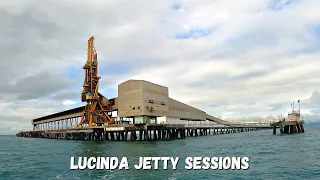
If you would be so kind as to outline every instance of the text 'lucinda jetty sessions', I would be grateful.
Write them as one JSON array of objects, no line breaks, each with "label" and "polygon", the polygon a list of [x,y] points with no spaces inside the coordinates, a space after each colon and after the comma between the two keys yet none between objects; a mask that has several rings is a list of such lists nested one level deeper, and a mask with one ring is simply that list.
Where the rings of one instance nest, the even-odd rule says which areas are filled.
[{"label": "text 'lucinda jetty sessions'", "polygon": [[118,157],[71,157],[70,165],[70,169],[75,170],[79,169],[80,170],[86,169],[93,170],[104,170],[102,169],[111,170],[117,169],[122,170],[128,170],[132,168],[139,170],[141,169],[145,170],[158,169],[162,169],[166,170],[169,168],[175,170],[178,168],[178,164],[183,163],[184,168],[188,170],[195,170],[202,169],[206,170],[210,169],[215,170],[245,170],[249,168],[249,161],[250,161],[248,157],[188,157],[181,161],[179,157],[139,157],[136,163],[134,162],[129,162],[127,158],[123,156],[120,160]]}]

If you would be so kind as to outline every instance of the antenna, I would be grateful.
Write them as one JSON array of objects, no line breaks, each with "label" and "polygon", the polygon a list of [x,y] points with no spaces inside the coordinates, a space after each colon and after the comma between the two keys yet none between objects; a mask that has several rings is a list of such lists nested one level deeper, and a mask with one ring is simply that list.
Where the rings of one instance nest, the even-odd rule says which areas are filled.
[{"label": "antenna", "polygon": [[293,102],[293,112],[294,110],[294,100]]}]

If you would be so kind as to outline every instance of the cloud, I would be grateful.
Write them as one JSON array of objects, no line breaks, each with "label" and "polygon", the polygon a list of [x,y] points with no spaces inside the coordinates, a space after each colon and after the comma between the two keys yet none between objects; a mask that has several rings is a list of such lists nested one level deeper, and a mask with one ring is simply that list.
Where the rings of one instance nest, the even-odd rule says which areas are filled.
[{"label": "cloud", "polygon": [[319,0],[259,0],[233,1],[229,0],[203,1],[182,0],[178,1],[152,1],[142,0],[131,2],[122,0],[98,1],[92,2],[81,0],[65,2],[60,0],[55,1],[12,0],[0,3],[0,19],[3,28],[0,29],[0,56],[1,60],[0,71],[0,103],[2,128],[0,132],[13,133],[13,128],[29,128],[31,119],[40,116],[83,105],[80,100],[84,76],[82,66],[86,60],[87,39],[94,34],[96,38],[95,46],[98,53],[100,82],[100,90],[105,96],[112,98],[117,96],[117,85],[129,79],[143,79],[169,87],[169,95],[173,98],[206,111],[212,115],[229,119],[246,118],[260,118],[275,117],[290,110],[290,102],[301,99],[301,107],[305,117],[311,120],[319,120],[319,81],[318,77],[320,52],[320,16],[318,12]]},{"label": "cloud", "polygon": [[316,103],[318,103],[319,105],[320,101],[320,92],[318,91],[313,91],[313,92],[310,98],[311,102]]},{"label": "cloud", "polygon": [[74,101],[69,100],[65,100],[65,102],[64,100],[62,104],[65,105],[72,105],[77,103]]},{"label": "cloud", "polygon": [[51,95],[51,99],[53,99],[57,101],[71,101],[68,99],[76,99],[80,97],[81,97],[81,90],[77,90],[80,92],[71,91],[67,91],[56,94],[52,96]]}]

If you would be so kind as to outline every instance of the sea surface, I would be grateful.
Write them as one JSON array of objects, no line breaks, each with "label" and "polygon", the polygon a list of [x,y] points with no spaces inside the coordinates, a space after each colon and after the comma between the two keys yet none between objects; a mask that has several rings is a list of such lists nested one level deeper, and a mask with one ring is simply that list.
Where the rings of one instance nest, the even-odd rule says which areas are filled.
[{"label": "sea surface", "polygon": [[[51,180],[60,179],[196,179],[268,179],[266,180],[285,179],[309,179],[320,180],[320,125],[313,126],[305,126],[305,134],[285,135],[272,135],[272,130],[267,130],[230,134],[193,137],[189,137],[181,140],[146,142],[116,142],[106,141],[102,142],[62,140],[33,138],[20,138],[13,136],[0,136],[0,180],[34,179],[38,180],[47,179]],[[196,157],[230,157],[237,156],[250,158],[249,166],[249,170],[186,170],[184,159],[189,156]],[[119,158],[128,157],[130,170],[70,170],[70,159],[72,156],[77,157],[87,156],[92,157],[102,156],[107,157],[115,156]],[[136,170],[132,165],[138,163],[138,157],[147,157],[153,156],[164,157],[171,156],[180,158],[177,170],[165,170],[161,169],[157,170]]]}]

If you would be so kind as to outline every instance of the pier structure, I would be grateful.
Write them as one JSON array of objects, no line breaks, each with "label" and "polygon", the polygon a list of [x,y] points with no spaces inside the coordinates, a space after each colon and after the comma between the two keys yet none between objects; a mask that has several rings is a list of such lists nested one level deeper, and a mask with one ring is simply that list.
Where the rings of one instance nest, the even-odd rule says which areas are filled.
[{"label": "pier structure", "polygon": [[232,126],[220,125],[212,123],[208,123],[200,125],[172,124],[151,124],[147,125],[145,124],[121,126],[107,127],[105,128],[101,127],[79,128],[55,130],[47,130],[25,131],[19,132],[18,136],[22,137],[43,138],[57,139],[76,140],[87,140],[110,141],[145,141],[164,140],[183,139],[189,137],[226,134],[261,130],[266,129],[271,129],[271,126]]},{"label": "pier structure", "polygon": [[300,107],[299,110],[294,110],[294,106],[292,110],[292,111],[287,114],[289,115],[285,118],[284,118],[277,122],[272,123],[271,126],[273,126],[273,134],[275,135],[277,131],[276,129],[278,128],[280,130],[280,134],[290,134],[303,133],[305,132],[304,127],[304,120],[300,112]]},{"label": "pier structure", "polygon": [[277,127],[280,131],[280,134],[290,134],[303,133],[305,132],[304,127],[304,121],[279,121],[279,122],[272,124],[273,128],[273,134],[277,134]]},{"label": "pier structure", "polygon": [[32,120],[33,127],[33,131],[22,131],[16,136],[29,137],[36,137],[60,139],[87,140],[156,140],[172,139],[219,134],[224,134],[257,130],[268,129],[272,128],[267,122],[245,123],[226,121],[216,117],[212,116],[201,110],[173,99],[169,97],[168,88],[163,86],[142,80],[129,80],[118,85],[118,97],[114,98],[108,100],[111,107],[108,115],[115,120],[115,124],[106,124],[102,126],[93,126],[95,127],[84,126],[80,128],[77,125],[83,116],[84,106],[53,114],[38,118]]},{"label": "pier structure", "polygon": [[201,110],[181,102],[170,97],[168,87],[142,80],[130,79],[118,85],[118,97],[108,99],[99,92],[98,59],[97,53],[94,44],[94,36],[88,40],[88,57],[84,66],[82,67],[85,71],[85,76],[81,98],[81,102],[86,102],[85,106],[80,107],[38,118],[32,120],[33,131],[21,131],[16,136],[29,137],[58,138],[69,139],[90,139],[109,140],[120,139],[125,140],[130,136],[131,140],[170,139],[181,137],[204,135],[211,134],[219,134],[265,129],[271,128],[270,124],[241,124],[223,120],[208,114]]}]

